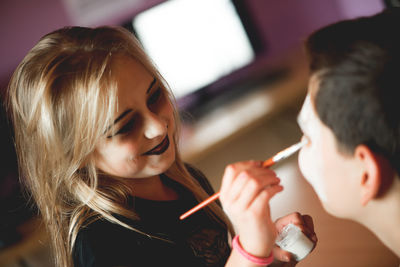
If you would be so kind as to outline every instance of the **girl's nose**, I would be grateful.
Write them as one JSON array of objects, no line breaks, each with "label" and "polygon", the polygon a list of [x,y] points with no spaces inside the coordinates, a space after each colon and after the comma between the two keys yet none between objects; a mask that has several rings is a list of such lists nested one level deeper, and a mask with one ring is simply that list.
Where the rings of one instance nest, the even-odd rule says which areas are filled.
[{"label": "girl's nose", "polygon": [[146,138],[151,139],[161,136],[165,135],[165,134],[167,130],[167,126],[166,124],[160,117],[153,113],[149,113],[146,117],[145,119],[144,128],[144,134]]}]

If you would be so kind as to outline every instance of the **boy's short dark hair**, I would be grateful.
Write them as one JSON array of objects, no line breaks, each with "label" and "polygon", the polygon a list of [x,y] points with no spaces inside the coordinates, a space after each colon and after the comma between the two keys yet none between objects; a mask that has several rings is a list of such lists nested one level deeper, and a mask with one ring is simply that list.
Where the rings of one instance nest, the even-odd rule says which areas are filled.
[{"label": "boy's short dark hair", "polygon": [[339,22],[328,26],[313,33],[306,42],[306,49],[310,58],[310,69],[312,74],[317,74],[319,82],[319,88],[314,97],[316,111],[322,122],[332,130],[338,142],[340,151],[352,154],[357,145],[364,144],[375,152],[380,154],[387,158],[395,169],[400,173],[400,37],[399,29],[400,23],[400,8],[384,11],[371,17],[366,17]]}]

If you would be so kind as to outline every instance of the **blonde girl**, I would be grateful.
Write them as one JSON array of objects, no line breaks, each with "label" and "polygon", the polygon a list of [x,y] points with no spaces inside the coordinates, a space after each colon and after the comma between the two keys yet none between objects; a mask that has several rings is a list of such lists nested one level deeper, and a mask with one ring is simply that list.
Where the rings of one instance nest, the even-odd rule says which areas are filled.
[{"label": "blonde girl", "polygon": [[[244,252],[263,258],[271,255],[277,229],[270,219],[268,201],[273,195],[282,190],[277,177],[271,170],[262,168],[260,162],[252,161],[233,164],[226,169],[221,190],[221,200],[230,220],[216,202],[183,222],[176,218],[182,213],[214,192],[201,172],[182,162],[178,152],[179,123],[173,99],[164,80],[152,64],[132,34],[119,27],[103,27],[97,28],[69,27],[57,30],[44,36],[26,56],[17,68],[10,82],[7,105],[14,127],[16,148],[19,160],[20,174],[37,204],[49,233],[57,266],[195,266],[254,266],[254,263],[235,250],[230,249],[227,232],[234,236],[233,224]],[[293,214],[288,217],[307,231],[301,215]],[[278,250],[276,254],[282,259],[290,255]]]}]

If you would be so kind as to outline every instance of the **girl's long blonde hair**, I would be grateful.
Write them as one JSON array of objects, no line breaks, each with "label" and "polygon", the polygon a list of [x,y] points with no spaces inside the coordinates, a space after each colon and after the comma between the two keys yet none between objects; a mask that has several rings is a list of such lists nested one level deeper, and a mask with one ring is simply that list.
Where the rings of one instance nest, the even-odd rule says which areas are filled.
[{"label": "girl's long blonde hair", "polygon": [[[101,27],[92,29],[80,27],[67,27],[45,35],[20,63],[12,77],[8,90],[7,107],[14,126],[16,149],[19,161],[20,175],[34,199],[48,228],[57,266],[72,266],[72,253],[75,240],[79,230],[85,225],[99,218],[103,218],[136,231],[141,232],[117,219],[114,215],[120,215],[133,219],[139,219],[135,212],[126,208],[126,201],[131,191],[122,181],[115,179],[102,179],[95,166],[92,155],[96,145],[106,132],[106,127],[112,123],[117,104],[117,89],[111,68],[113,57],[117,53],[132,57],[139,62],[167,88],[166,83],[150,61],[137,41],[129,31],[119,27]],[[187,170],[177,152],[176,160],[166,173],[168,177],[178,182],[190,190],[199,201],[206,198],[207,194]],[[207,208],[207,213],[229,229],[233,231],[228,219],[218,205],[214,204]],[[178,128],[175,135],[176,143],[179,135]],[[172,104],[174,98],[169,94]],[[175,107],[175,115],[178,120],[177,113]]]}]

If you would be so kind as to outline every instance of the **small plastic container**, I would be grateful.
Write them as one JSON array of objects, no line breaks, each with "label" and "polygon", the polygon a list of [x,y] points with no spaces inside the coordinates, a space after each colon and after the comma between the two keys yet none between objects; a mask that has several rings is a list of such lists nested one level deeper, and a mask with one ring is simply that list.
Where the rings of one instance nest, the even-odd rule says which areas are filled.
[{"label": "small plastic container", "polygon": [[297,262],[303,259],[310,253],[314,246],[314,244],[298,227],[293,224],[287,224],[282,230],[279,234],[277,238],[276,243],[279,247],[291,253],[295,258]]}]

